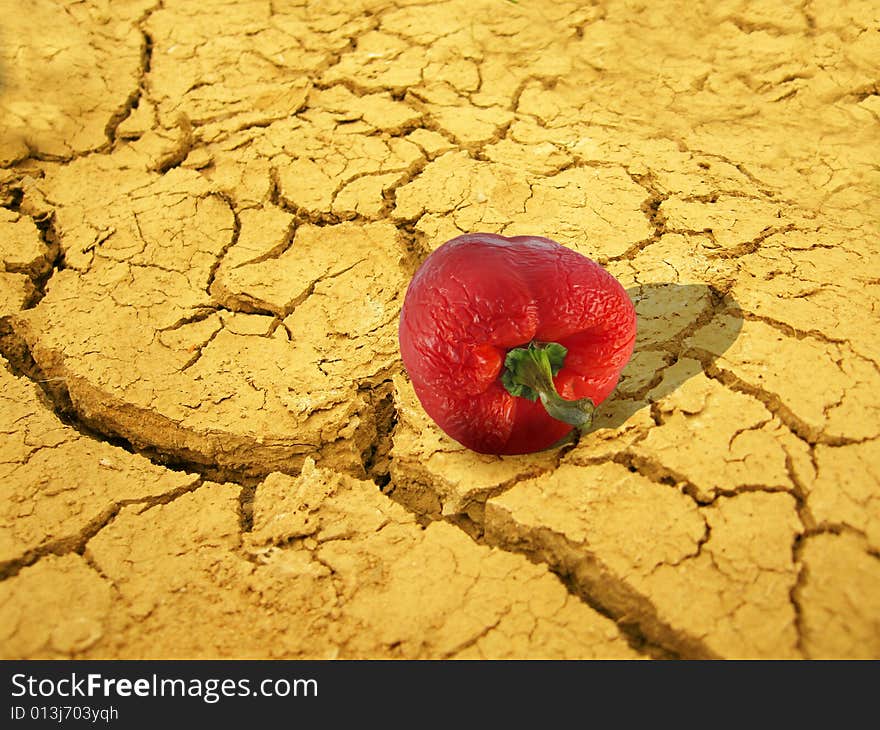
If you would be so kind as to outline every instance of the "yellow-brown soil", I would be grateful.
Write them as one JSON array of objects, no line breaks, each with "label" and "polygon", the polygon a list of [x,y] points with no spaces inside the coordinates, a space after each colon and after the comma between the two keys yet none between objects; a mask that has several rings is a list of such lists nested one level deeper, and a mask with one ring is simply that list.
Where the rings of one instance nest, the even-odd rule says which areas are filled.
[{"label": "yellow-brown soil", "polygon": [[[10,0],[0,2],[0,484],[0,656],[20,657],[394,657],[417,658],[880,657],[880,20],[876,2],[554,2],[550,0],[133,2],[34,0],[25,14]],[[446,239],[471,230],[549,236],[603,263],[627,287],[640,315],[636,353],[590,434],[545,453],[506,458],[474,455],[448,439],[422,412],[400,363],[396,335],[402,296],[419,262]]]}]

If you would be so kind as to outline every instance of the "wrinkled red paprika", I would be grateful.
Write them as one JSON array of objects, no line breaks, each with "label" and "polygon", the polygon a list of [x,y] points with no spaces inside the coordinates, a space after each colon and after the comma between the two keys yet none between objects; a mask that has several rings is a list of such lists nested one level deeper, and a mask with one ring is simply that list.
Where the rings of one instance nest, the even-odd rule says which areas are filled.
[{"label": "wrinkled red paprika", "polygon": [[399,342],[403,361],[417,395],[427,414],[452,438],[476,452],[496,454],[522,454],[544,449],[563,439],[574,427],[587,428],[596,407],[611,393],[632,353],[637,330],[634,307],[620,283],[596,262],[549,239],[531,236],[506,237],[484,233],[462,235],[443,244],[424,261],[409,285],[400,317]]}]

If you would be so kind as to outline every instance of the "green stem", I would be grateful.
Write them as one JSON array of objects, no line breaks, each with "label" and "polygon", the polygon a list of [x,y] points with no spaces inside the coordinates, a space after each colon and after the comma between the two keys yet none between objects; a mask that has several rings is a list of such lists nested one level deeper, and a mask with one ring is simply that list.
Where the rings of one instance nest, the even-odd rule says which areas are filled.
[{"label": "green stem", "polygon": [[512,395],[536,401],[539,397],[549,416],[584,430],[591,424],[596,405],[588,398],[571,401],[561,397],[557,391],[553,379],[562,367],[568,349],[557,343],[531,343],[526,347],[514,349],[508,352],[505,361],[505,371],[502,376],[502,383]]}]

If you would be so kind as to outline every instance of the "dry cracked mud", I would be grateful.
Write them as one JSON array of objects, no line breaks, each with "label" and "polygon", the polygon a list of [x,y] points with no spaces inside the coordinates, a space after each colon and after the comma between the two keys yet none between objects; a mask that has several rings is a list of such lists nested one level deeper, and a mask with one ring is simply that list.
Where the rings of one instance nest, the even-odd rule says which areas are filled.
[{"label": "dry cracked mud", "polygon": [[[275,657],[308,658],[880,658],[880,21],[875,2],[663,3],[472,0],[327,2],[150,0],[127,2],[35,0],[27,15],[0,1],[0,422],[0,653],[4,658]],[[478,456],[447,438],[422,412],[400,360],[395,333],[403,294],[420,261],[449,237],[472,231],[549,236],[601,262],[625,285],[638,310],[636,353],[591,431],[552,450],[519,457]]]}]

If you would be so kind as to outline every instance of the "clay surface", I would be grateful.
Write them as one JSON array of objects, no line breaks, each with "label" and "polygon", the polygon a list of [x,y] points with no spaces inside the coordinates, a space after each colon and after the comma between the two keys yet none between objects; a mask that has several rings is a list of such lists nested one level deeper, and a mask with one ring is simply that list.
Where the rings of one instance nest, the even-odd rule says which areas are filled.
[{"label": "clay surface", "polygon": [[[4,658],[275,657],[310,658],[880,658],[880,155],[879,36],[871,3],[659,3],[450,0],[446,2],[97,2],[38,1],[26,15],[0,2],[0,413],[0,653]],[[398,356],[397,323],[405,288],[421,261],[448,238],[474,231],[548,236],[599,261],[625,285],[640,318],[635,354],[590,431],[541,453],[511,458],[476,455],[447,438],[423,413]]]}]

